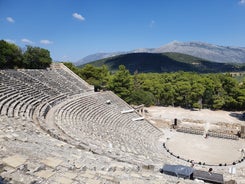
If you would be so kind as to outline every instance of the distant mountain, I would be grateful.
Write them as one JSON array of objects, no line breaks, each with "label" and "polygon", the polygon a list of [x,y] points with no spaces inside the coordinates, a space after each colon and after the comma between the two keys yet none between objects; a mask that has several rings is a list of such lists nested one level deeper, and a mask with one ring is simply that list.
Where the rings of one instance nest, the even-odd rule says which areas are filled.
[{"label": "distant mountain", "polygon": [[245,63],[245,48],[237,47],[229,47],[221,46],[210,44],[199,42],[179,42],[175,41],[168,44],[154,50],[154,54],[155,53],[174,52],[186,54],[201,58],[212,61],[216,62],[225,63]]},{"label": "distant mountain", "polygon": [[106,58],[123,54],[134,53],[159,53],[172,52],[181,53],[193,56],[211,61],[222,63],[245,63],[245,48],[241,47],[237,47],[221,46],[205,43],[199,42],[179,42],[175,41],[161,47],[148,49],[147,48],[137,49],[131,51],[127,51],[108,53],[99,53],[90,55],[80,60],[76,63],[74,64],[79,65],[81,65],[89,62]]},{"label": "distant mountain", "polygon": [[128,52],[113,52],[111,53],[98,53],[90,55],[87,56],[76,62],[75,65],[80,66],[78,65],[82,65],[88,63],[92,61],[96,61],[97,60],[111,57],[123,54],[125,54]]},{"label": "distant mountain", "polygon": [[95,66],[99,66],[106,65],[110,71],[114,72],[114,71],[118,70],[119,65],[125,65],[132,75],[136,71],[140,73],[153,72],[158,73],[167,72],[186,71],[190,72],[207,73],[228,72],[232,72],[245,71],[245,64],[234,64],[222,63],[212,62],[202,59],[188,55],[179,53],[128,53],[130,54],[125,54],[99,60],[89,63]]}]

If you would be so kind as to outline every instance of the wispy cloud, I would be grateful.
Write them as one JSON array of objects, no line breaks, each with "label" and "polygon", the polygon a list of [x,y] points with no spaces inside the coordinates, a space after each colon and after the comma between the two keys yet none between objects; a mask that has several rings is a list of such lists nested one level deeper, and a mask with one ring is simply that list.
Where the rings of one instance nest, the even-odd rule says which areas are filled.
[{"label": "wispy cloud", "polygon": [[240,4],[244,4],[245,6],[245,0],[240,0],[239,3]]},{"label": "wispy cloud", "polygon": [[26,44],[33,44],[35,43],[30,40],[25,38],[24,38],[20,40],[22,41],[20,42],[22,42]]},{"label": "wispy cloud", "polygon": [[14,23],[16,21],[11,17],[6,17],[6,20],[11,23]]},{"label": "wispy cloud", "polygon": [[6,42],[11,43],[15,43],[15,40],[8,39],[4,39]]},{"label": "wispy cloud", "polygon": [[40,40],[40,43],[43,44],[47,45],[52,44],[53,44],[53,41],[48,40],[44,39],[46,40]]},{"label": "wispy cloud", "polygon": [[81,21],[84,21],[85,19],[82,15],[77,13],[73,13],[72,16],[77,19]]}]

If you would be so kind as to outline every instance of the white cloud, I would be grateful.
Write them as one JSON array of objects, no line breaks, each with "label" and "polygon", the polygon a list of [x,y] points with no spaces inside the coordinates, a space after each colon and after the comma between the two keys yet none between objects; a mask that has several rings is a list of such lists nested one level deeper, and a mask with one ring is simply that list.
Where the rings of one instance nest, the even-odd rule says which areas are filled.
[{"label": "white cloud", "polygon": [[245,4],[245,0],[240,0],[239,4],[240,3],[241,4]]},{"label": "white cloud", "polygon": [[20,40],[22,41],[20,42],[22,42],[26,44],[33,44],[35,43],[30,40],[25,38],[24,38]]},{"label": "white cloud", "polygon": [[11,43],[15,43],[15,41],[10,39],[4,39],[6,42]]},{"label": "white cloud", "polygon": [[14,23],[16,21],[11,17],[6,17],[6,20],[11,23]]},{"label": "white cloud", "polygon": [[84,21],[85,19],[82,15],[77,13],[73,13],[72,16],[77,19],[81,21]]},{"label": "white cloud", "polygon": [[47,44],[45,45],[52,44],[53,44],[53,41],[47,40],[40,40],[41,45],[42,44]]}]

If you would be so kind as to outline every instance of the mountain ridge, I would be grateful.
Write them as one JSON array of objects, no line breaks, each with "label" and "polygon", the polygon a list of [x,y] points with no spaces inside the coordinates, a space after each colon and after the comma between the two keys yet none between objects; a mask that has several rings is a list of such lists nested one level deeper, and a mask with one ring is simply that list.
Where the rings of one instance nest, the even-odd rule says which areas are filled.
[{"label": "mountain ridge", "polygon": [[211,61],[221,63],[245,63],[245,47],[223,46],[197,41],[185,42],[174,41],[157,48],[143,48],[135,49],[131,51],[126,51],[97,53],[89,55],[80,60],[75,63],[76,65],[80,65],[88,63],[94,61],[119,55],[131,53],[161,53],[172,52],[185,54]]},{"label": "mountain ridge", "polygon": [[[192,56],[180,53],[175,53],[171,52],[165,53],[147,53],[144,52],[140,53],[131,53],[120,55],[115,56],[95,61],[88,63],[96,67],[100,67],[104,65],[108,67],[109,71],[113,72],[117,71],[120,65],[124,65],[130,72],[132,74],[135,72],[142,73],[146,73],[150,72],[154,73],[173,72],[183,71],[188,72],[207,73],[234,72],[238,72],[245,71],[245,63],[243,64],[222,63],[214,62],[206,60]],[[86,64],[79,66],[82,67]]]}]

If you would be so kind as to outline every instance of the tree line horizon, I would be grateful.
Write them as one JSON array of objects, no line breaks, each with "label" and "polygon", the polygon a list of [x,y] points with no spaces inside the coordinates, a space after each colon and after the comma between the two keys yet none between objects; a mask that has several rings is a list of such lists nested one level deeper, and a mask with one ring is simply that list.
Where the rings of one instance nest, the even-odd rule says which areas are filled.
[{"label": "tree line horizon", "polygon": [[22,49],[16,45],[12,43],[7,42],[4,40],[0,40],[0,69],[16,69],[20,68],[37,69],[43,69],[49,67],[52,62],[52,58],[50,57],[50,53],[48,50],[38,47],[34,47],[29,45]]},{"label": "tree line horizon", "polygon": [[[185,108],[199,108],[197,109],[207,108],[215,110],[226,110],[245,111],[245,77],[241,83],[229,74],[217,73],[201,74],[193,72],[185,72],[181,71],[177,72],[161,73],[138,73],[137,71],[132,74],[129,71],[124,65],[120,65],[117,71],[113,73],[104,65],[100,67],[96,67],[90,64],[85,65],[83,68],[79,68],[68,62],[63,62],[65,65],[79,76],[90,84],[95,86],[95,91],[104,90],[111,90],[121,98],[130,104],[137,105],[144,104],[147,106],[155,105],[164,106],[179,106]],[[20,68],[41,69],[49,67],[52,62],[52,59],[48,50],[38,47],[26,46],[25,50],[19,48],[17,45],[0,40],[0,69],[16,69]]]},{"label": "tree line horizon", "polygon": [[128,103],[135,105],[145,104],[147,106],[155,105],[164,106],[179,106],[185,108],[197,108],[199,109],[206,108],[214,110],[226,110],[245,111],[245,77],[241,83],[229,74],[217,73],[201,74],[193,72],[182,72],[184,71],[165,73],[138,73],[130,74],[129,70],[124,65],[120,65],[118,70],[114,73],[111,73],[106,66],[96,67],[90,64],[85,65],[83,68],[79,68],[68,62],[64,62],[65,65],[79,76],[90,84],[95,86],[95,90],[110,90],[112,91]]}]

